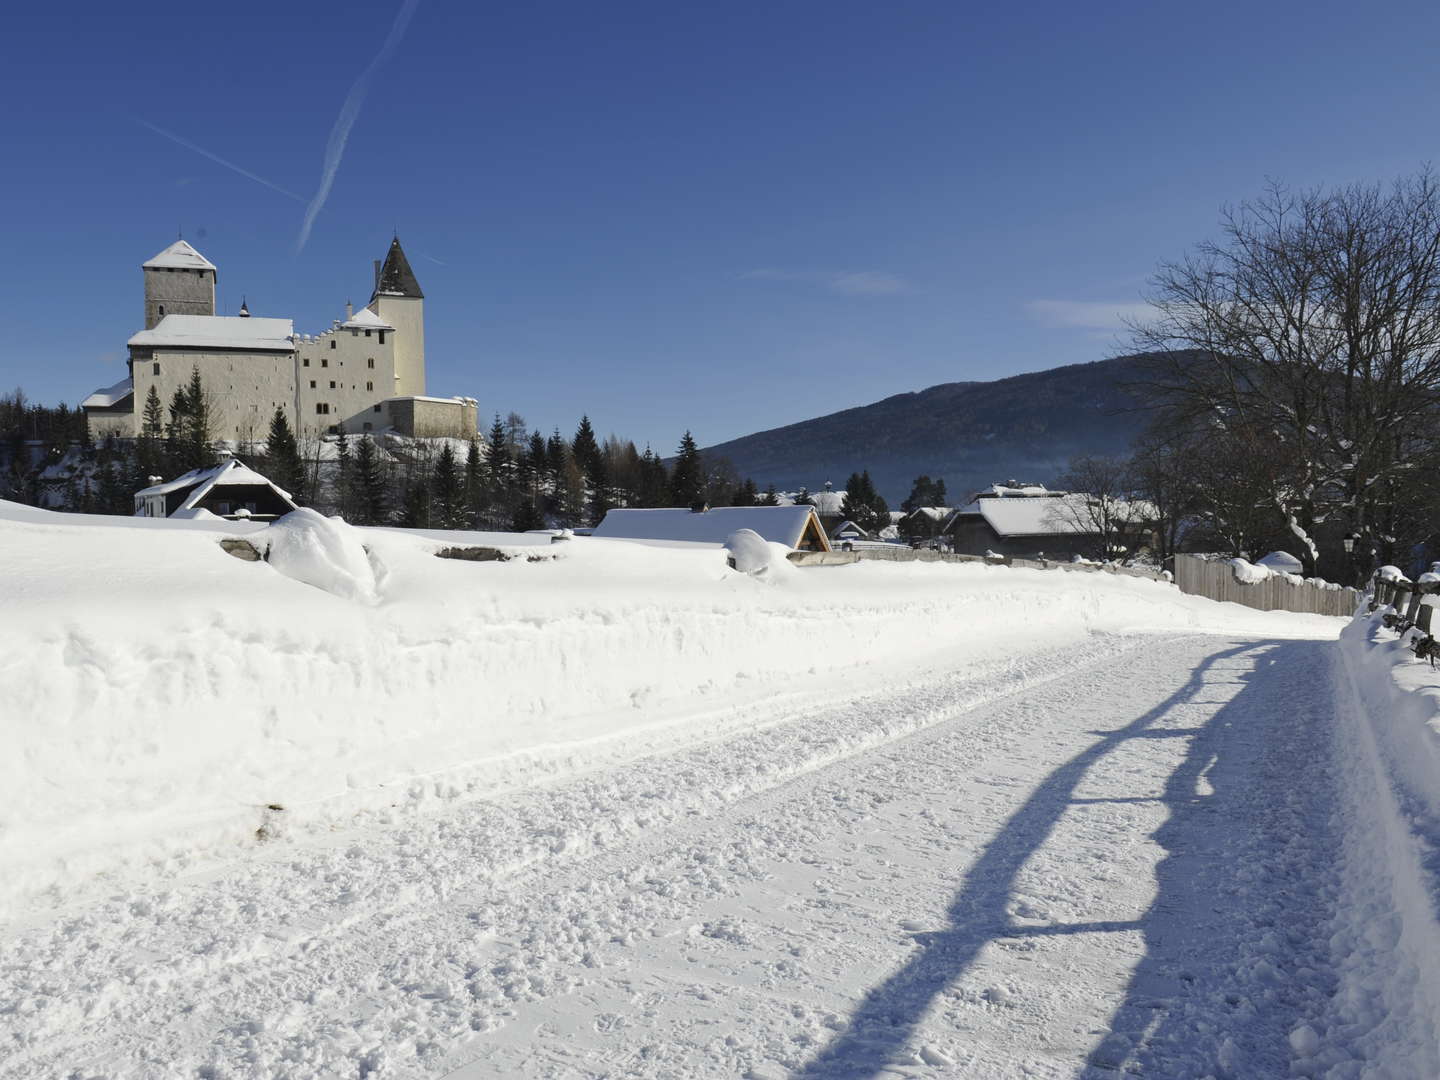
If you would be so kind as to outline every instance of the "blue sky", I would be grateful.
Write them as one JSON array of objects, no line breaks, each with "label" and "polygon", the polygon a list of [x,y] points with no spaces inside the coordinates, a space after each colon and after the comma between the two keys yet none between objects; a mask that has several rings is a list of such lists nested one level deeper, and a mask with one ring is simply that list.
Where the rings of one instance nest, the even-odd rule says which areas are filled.
[{"label": "blue sky", "polygon": [[[303,249],[296,246],[342,103],[393,32],[400,3],[60,4],[7,16],[0,178],[7,258],[0,260],[6,319],[0,386],[22,385],[38,401],[72,401],[123,376],[124,343],[142,318],[140,264],[181,229],[220,269],[221,306],[232,314],[245,294],[255,315],[287,316],[312,333],[367,297],[371,266],[397,228],[426,294],[430,392],[477,396],[483,412],[519,410],[537,427],[572,432],[579,416],[668,452],[687,427],[705,444],[942,382],[999,377],[1113,354],[1117,314],[1134,306],[1154,265],[1214,233],[1218,207],[1257,194],[1269,176],[1300,186],[1390,179],[1435,157],[1440,81],[1436,4],[1238,4],[672,3],[476,4],[420,0],[361,100],[331,187]],[[145,126],[161,127],[267,182],[268,187]]]}]

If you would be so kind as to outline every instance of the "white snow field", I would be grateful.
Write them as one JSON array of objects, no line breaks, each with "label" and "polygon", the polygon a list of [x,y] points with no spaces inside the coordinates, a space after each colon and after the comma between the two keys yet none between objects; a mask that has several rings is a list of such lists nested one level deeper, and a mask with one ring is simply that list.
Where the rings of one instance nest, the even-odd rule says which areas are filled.
[{"label": "white snow field", "polygon": [[[748,574],[729,569],[720,547],[358,530],[308,514],[271,526],[81,518],[0,504],[0,911],[0,1077],[1119,1077],[1439,1077],[1440,937],[1433,898],[1440,776],[1432,677],[1367,618],[1335,641],[1345,621],[1212,604],[1138,578],[946,564],[869,564],[800,570],[747,549]],[[505,563],[434,559],[433,551],[456,542],[500,544],[521,556]],[[218,539],[239,534],[271,552],[269,563],[224,554]]]}]

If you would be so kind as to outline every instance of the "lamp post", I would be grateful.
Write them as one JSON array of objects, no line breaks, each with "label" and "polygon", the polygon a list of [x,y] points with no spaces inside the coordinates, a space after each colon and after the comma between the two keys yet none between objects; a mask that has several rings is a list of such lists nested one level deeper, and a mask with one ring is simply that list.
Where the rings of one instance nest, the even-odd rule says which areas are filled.
[{"label": "lamp post", "polygon": [[1361,537],[1358,532],[1347,533],[1343,538],[1342,542],[1351,570],[1356,586],[1361,586],[1359,566],[1356,556],[1356,549]]}]

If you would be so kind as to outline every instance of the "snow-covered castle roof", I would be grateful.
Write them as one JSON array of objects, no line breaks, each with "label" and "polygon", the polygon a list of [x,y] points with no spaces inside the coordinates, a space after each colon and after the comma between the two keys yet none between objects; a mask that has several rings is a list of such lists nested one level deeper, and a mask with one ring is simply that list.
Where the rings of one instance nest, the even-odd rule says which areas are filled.
[{"label": "snow-covered castle roof", "polygon": [[290,351],[293,347],[293,321],[289,319],[248,317],[170,314],[165,316],[153,329],[139,332],[129,339],[128,344],[133,347],[212,348],[231,348],[264,351]]},{"label": "snow-covered castle roof", "polygon": [[182,239],[175,242],[142,264],[142,268],[151,269],[167,269],[216,270],[215,266],[188,243]]}]

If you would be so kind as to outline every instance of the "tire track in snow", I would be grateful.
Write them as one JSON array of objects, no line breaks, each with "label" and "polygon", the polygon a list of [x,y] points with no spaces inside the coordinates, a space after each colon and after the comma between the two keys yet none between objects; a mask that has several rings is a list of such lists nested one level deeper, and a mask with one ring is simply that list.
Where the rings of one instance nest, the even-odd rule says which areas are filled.
[{"label": "tire track in snow", "polygon": [[[459,812],[334,851],[304,852],[191,889],[131,899],[50,931],[22,937],[18,977],[8,955],[3,978],[25,995],[9,1037],[26,1044],[0,1075],[39,1075],[73,1065],[131,1075],[291,1076],[455,1074],[595,1075],[736,1074],[802,1066],[851,1027],[856,994],[943,933],[958,874],[1004,838],[1006,822],[1036,785],[1146,694],[1163,697],[1177,662],[1219,651],[1216,639],[1150,639],[1065,657],[1034,658],[1012,681],[978,687],[959,676],[811,714],[792,722]],[[1144,955],[1140,929],[1061,936],[1023,930],[1092,918],[1108,903],[1136,923],[1158,852],[1144,837],[1165,815],[1157,805],[1190,740],[1182,734],[1098,759],[1084,777],[1095,798],[1053,826],[1059,849],[1032,852],[1005,898],[1008,936],[987,939],[974,968],[931,1004],[916,1030],[970,1031],[974,1075],[999,1076],[1022,1063],[1036,1075],[1066,1075],[1103,1035],[1107,1009],[1124,1000],[1122,975]],[[964,1042],[893,1046],[894,1069],[925,1072],[965,1063]],[[1164,721],[1180,730],[1216,706],[1192,701]],[[1052,1039],[1037,1052],[1021,1052],[1007,1029],[1017,1027]],[[1069,973],[1042,986],[1015,974],[1026,965]],[[1062,1038],[1067,1021],[1088,1015],[1096,1029]],[[91,982],[74,985],[74,965],[93,957]],[[726,1032],[706,1029],[716,1011],[732,1020]]]}]

